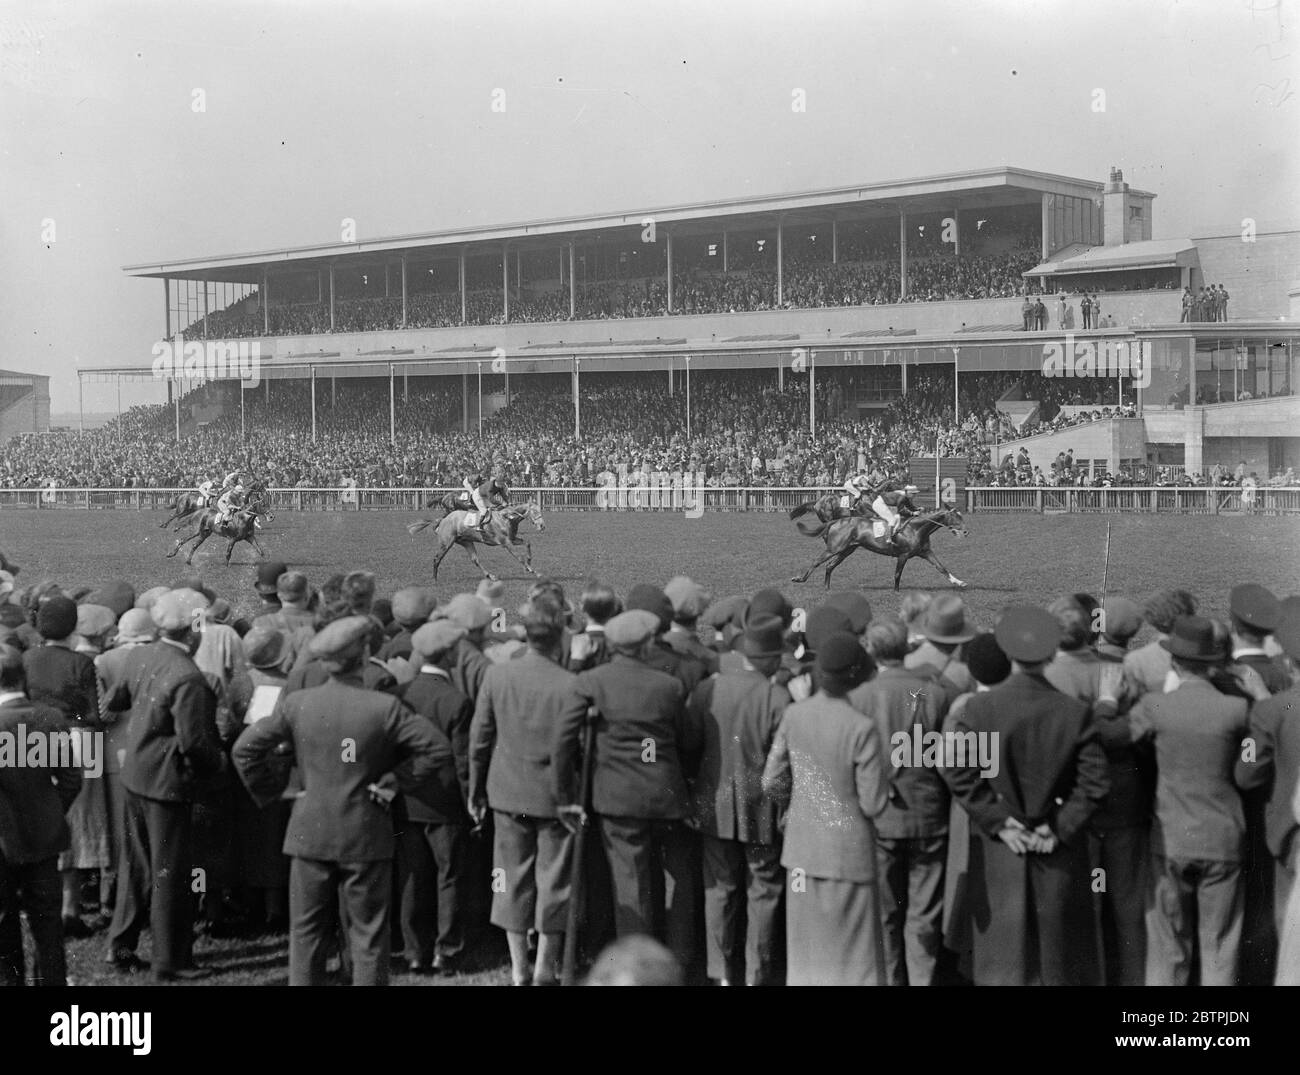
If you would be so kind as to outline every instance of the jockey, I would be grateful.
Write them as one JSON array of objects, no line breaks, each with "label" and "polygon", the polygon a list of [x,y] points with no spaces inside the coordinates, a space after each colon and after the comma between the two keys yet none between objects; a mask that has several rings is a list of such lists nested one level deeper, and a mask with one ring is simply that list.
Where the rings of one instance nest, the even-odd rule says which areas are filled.
[{"label": "jockey", "polygon": [[217,516],[214,524],[219,527],[227,524],[242,505],[243,500],[244,486],[236,478],[235,485],[224,487],[222,493],[217,502]]},{"label": "jockey", "polygon": [[492,478],[483,478],[481,474],[463,478],[463,490],[468,494],[479,514],[477,530],[486,538],[486,527],[491,506],[502,507],[507,506],[507,488],[494,470]]},{"label": "jockey", "polygon": [[201,499],[200,503],[205,507],[210,504],[216,495],[215,488],[215,481],[210,478],[205,478],[197,487],[197,492]]},{"label": "jockey", "polygon": [[918,514],[918,510],[911,498],[919,490],[914,484],[901,485],[892,479],[879,489],[871,507],[887,523],[886,539],[892,541],[898,527],[903,519]]},{"label": "jockey", "polygon": [[843,486],[844,491],[850,495],[849,508],[850,514],[854,513],[858,508],[862,498],[874,485],[867,472],[863,471],[852,475],[847,478]]},{"label": "jockey", "polygon": [[222,491],[224,492],[231,489],[240,484],[240,479],[239,470],[227,473],[224,478],[222,484]]}]

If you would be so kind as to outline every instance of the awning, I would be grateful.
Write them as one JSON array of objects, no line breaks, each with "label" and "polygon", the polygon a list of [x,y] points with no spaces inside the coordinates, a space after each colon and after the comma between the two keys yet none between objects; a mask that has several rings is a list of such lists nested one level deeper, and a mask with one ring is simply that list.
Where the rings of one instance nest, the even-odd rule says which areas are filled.
[{"label": "awning", "polygon": [[1152,240],[1107,247],[1097,246],[1083,249],[1078,253],[1070,253],[1053,261],[1046,262],[1024,273],[1025,277],[1063,276],[1093,273],[1198,267],[1199,261],[1195,243],[1189,239]]}]

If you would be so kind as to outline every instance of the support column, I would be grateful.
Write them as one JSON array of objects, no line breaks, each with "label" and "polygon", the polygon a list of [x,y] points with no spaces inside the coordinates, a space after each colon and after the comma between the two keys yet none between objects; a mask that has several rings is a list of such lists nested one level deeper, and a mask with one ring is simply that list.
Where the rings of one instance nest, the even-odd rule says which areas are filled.
[{"label": "support column", "polygon": [[961,233],[959,215],[959,210],[955,208],[952,212],[952,217],[954,224],[954,256],[960,258],[960,239]]},{"label": "support column", "polygon": [[570,312],[569,316],[571,320],[576,319],[576,294],[575,271],[575,263],[576,257],[574,244],[570,242],[569,249],[569,275],[570,297]]},{"label": "support column", "polygon": [[208,286],[206,279],[203,283],[203,338],[207,340],[208,336],[209,301]]},{"label": "support column", "polygon": [[[84,411],[83,388],[83,378],[79,370],[78,375],[78,406],[79,416],[78,429],[79,435],[84,433]],[[120,397],[120,380],[119,382],[119,399]]]},{"label": "support column", "polygon": [[406,329],[408,321],[408,275],[407,256],[403,254],[401,260],[401,328]]},{"label": "support column", "polygon": [[335,331],[336,317],[336,304],[335,299],[336,295],[335,274],[335,269],[332,263],[329,267],[329,324],[331,332]]},{"label": "support column", "polygon": [[1049,201],[1052,196],[1044,192],[1041,196],[1041,258],[1044,262],[1048,260],[1050,253],[1049,245],[1050,241],[1051,208]]},{"label": "support column", "polygon": [[240,389],[240,410],[241,432],[241,441],[246,439],[245,393],[245,382],[241,379],[239,383]]},{"label": "support column", "polygon": [[953,398],[954,410],[954,422],[960,421],[959,398],[959,347],[953,347],[954,367],[954,394]]},{"label": "support column", "polygon": [[469,413],[468,392],[468,374],[467,370],[462,370],[462,434],[468,434],[468,417]]},{"label": "support column", "polygon": [[691,435],[691,394],[690,387],[691,383],[690,372],[690,355],[684,355],[685,373],[685,392],[686,414],[686,434],[689,442]]},{"label": "support column", "polygon": [[572,390],[574,414],[574,438],[579,440],[581,436],[580,413],[580,360],[576,354],[573,358],[573,367]]},{"label": "support column", "polygon": [[521,249],[517,248],[516,253],[516,287],[517,293],[522,291],[522,254]]},{"label": "support column", "polygon": [[316,401],[316,384],[315,365],[309,367],[311,414],[311,438],[313,443],[317,443],[317,424]]},{"label": "support column", "polygon": [[385,298],[390,297],[390,264],[385,260],[384,267]]},{"label": "support column", "polygon": [[832,217],[832,263],[838,263],[838,222],[836,218]]},{"label": "support column", "polygon": [[726,273],[729,267],[728,260],[728,231],[724,229],[722,237],[722,248],[723,260],[722,264],[723,272]]},{"label": "support column", "polygon": [[172,337],[170,298],[170,282],[168,278],[163,277],[164,289],[165,327],[165,338],[169,341]]},{"label": "support column", "polygon": [[503,282],[503,319],[504,323],[509,323],[509,294],[508,265],[508,247],[503,244],[503,274],[502,278]]},{"label": "support column", "polygon": [[783,221],[779,216],[777,231],[777,292],[776,301],[779,308],[783,303]]},{"label": "support column", "polygon": [[263,269],[262,286],[262,303],[264,326],[264,335],[270,335],[269,328],[269,272]]},{"label": "support column", "polygon": [[331,374],[331,406],[332,410],[336,410],[336,389],[337,379],[336,375]]},{"label": "support column", "polygon": [[324,303],[324,292],[323,273],[319,268],[317,273],[318,291],[318,297],[317,302],[319,306]]},{"label": "support column", "polygon": [[783,392],[784,386],[784,373],[785,363],[783,358],[778,358],[778,389]]},{"label": "support column", "polygon": [[181,393],[178,385],[174,398],[174,424],[175,440],[178,444],[181,438],[180,429],[180,408],[179,408]]},{"label": "support column", "polygon": [[667,230],[666,260],[667,264],[666,278],[667,288],[667,312],[671,314],[673,310],[673,238],[671,230]]},{"label": "support column", "polygon": [[899,301],[905,300],[907,296],[907,214],[903,210],[900,214],[900,288]]},{"label": "support column", "polygon": [[1184,470],[1187,475],[1200,474],[1204,468],[1204,452],[1203,407],[1189,405],[1184,409],[1185,421]]},{"label": "support column", "polygon": [[465,325],[467,321],[466,271],[466,260],[464,251],[462,250],[459,256],[459,268],[458,272],[461,307],[461,324]]},{"label": "support column", "polygon": [[404,406],[409,405],[409,369],[404,365],[403,376],[403,398]]},{"label": "support column", "polygon": [[394,365],[390,362],[389,367],[390,393],[389,394],[390,412],[390,444],[395,442],[395,374]]},{"label": "support column", "polygon": [[509,378],[509,367],[508,362],[503,362],[504,393],[505,399],[505,405],[507,408],[510,406],[511,398]]},{"label": "support column", "polygon": [[669,363],[667,371],[668,375],[668,394],[671,399],[674,395],[674,370],[671,355],[669,358]]},{"label": "support column", "polygon": [[815,382],[815,351],[809,349],[808,358],[809,386],[809,430],[811,438],[816,436]]},{"label": "support column", "polygon": [[482,366],[482,362],[477,362],[477,432],[480,440],[482,436],[483,407]]}]

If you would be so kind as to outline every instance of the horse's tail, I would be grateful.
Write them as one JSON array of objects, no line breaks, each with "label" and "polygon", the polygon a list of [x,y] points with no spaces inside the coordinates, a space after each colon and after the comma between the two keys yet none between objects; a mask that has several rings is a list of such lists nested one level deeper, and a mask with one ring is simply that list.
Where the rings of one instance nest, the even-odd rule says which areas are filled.
[{"label": "horse's tail", "polygon": [[431,520],[422,518],[418,521],[407,526],[408,533],[413,536],[433,524]]},{"label": "horse's tail", "polygon": [[816,510],[816,502],[808,501],[810,502],[803,502],[797,505],[789,511],[789,518],[796,520],[805,515]]},{"label": "horse's tail", "polygon": [[791,516],[795,519],[796,527],[802,535],[813,537],[821,537],[831,524],[818,518],[795,517],[792,511]]}]

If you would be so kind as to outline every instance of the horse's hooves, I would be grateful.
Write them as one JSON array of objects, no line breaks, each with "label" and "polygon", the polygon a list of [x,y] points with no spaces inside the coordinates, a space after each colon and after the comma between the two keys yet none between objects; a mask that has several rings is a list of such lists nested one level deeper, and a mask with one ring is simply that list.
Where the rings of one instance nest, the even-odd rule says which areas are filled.
[{"label": "horse's hooves", "polygon": [[964,589],[968,587],[968,584],[964,581],[955,578],[951,580],[955,588]]}]

